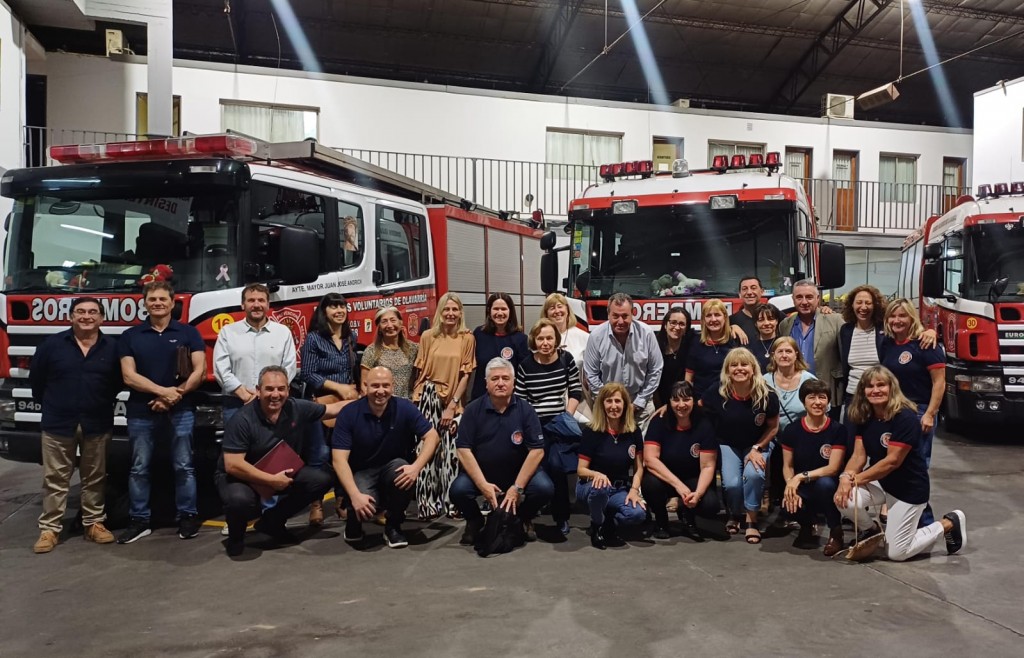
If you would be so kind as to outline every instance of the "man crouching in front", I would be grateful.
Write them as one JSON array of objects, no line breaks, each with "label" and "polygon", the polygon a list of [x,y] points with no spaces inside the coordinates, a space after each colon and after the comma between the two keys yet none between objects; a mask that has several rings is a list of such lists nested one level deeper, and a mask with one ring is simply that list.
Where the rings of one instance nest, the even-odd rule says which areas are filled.
[{"label": "man crouching in front", "polygon": [[511,362],[497,356],[488,363],[485,369],[487,395],[476,399],[465,408],[458,430],[456,445],[461,471],[449,489],[449,498],[466,520],[466,529],[459,543],[473,546],[485,522],[475,498],[482,495],[495,510],[500,506],[523,521],[528,542],[536,539],[531,523],[537,512],[553,495],[554,485],[544,471],[538,469],[544,455],[544,441],[538,416],[527,402],[514,396],[514,372]]},{"label": "man crouching in front", "polygon": [[[290,399],[288,372],[280,366],[268,366],[261,371],[258,380],[258,403],[244,406],[228,422],[222,442],[222,456],[219,461],[216,482],[224,508],[229,533],[225,546],[229,556],[240,556],[244,549],[244,537],[247,523],[250,519],[259,518],[254,529],[270,537],[279,544],[297,543],[297,539],[285,527],[286,521],[314,501],[322,498],[332,484],[331,475],[325,471],[312,468],[288,469],[275,473],[265,473],[254,465],[283,440],[299,455],[305,454],[305,443],[310,424],[336,417],[348,400],[324,406],[310,401]],[[277,501],[273,507],[262,511],[261,498],[252,485],[267,487],[276,493]]]}]

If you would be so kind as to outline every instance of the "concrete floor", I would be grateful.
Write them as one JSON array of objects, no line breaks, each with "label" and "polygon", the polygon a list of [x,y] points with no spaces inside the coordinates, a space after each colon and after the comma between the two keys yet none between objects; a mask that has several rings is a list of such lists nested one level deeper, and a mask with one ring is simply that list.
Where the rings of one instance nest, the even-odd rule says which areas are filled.
[{"label": "concrete floor", "polygon": [[[196,540],[180,541],[170,527],[129,546],[87,544],[80,536],[67,537],[51,555],[32,554],[40,503],[38,466],[0,462],[0,656],[330,656],[371,654],[381,656],[670,656],[702,654],[792,656],[1020,656],[1024,627],[1021,501],[1024,497],[1024,446],[940,435],[935,447],[932,503],[940,514],[955,506],[967,512],[970,545],[962,555],[947,557],[944,551],[900,565],[881,560],[859,565],[826,560],[818,552],[793,549],[791,536],[767,538],[759,547],[735,539],[695,544],[679,537],[658,545],[641,541],[600,553],[589,546],[582,515],[573,517],[574,530],[566,543],[535,543],[508,555],[483,560],[457,544],[461,528],[452,522],[407,525],[413,546],[389,551],[379,541],[380,527],[368,525],[372,545],[360,552],[343,543],[337,522],[295,547],[271,549],[252,533],[243,562],[226,558],[217,528],[205,528]],[[1001,431],[1002,436],[1020,435],[1019,429]]]}]

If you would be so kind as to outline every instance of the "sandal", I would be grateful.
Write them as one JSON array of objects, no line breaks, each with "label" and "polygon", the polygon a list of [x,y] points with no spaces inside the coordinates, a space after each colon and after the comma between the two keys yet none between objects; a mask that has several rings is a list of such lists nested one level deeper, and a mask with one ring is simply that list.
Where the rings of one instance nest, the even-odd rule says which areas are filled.
[{"label": "sandal", "polygon": [[736,519],[729,519],[725,525],[725,529],[728,534],[733,535],[737,535],[741,527],[740,522]]},{"label": "sandal", "polygon": [[756,525],[748,522],[745,522],[743,526],[746,543],[753,545],[761,543],[762,537],[760,532]]}]

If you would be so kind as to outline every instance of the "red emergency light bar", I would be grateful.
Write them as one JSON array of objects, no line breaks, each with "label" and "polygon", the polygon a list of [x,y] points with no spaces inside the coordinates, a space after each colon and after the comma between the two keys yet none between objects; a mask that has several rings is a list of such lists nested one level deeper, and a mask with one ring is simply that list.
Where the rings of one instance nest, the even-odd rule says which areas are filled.
[{"label": "red emergency light bar", "polygon": [[1001,196],[1020,195],[1024,194],[1024,181],[1018,181],[1008,184],[1004,183],[990,184],[982,184],[978,186],[977,191],[976,198],[980,200],[988,198],[997,198]]},{"label": "red emergency light bar", "polygon": [[86,145],[67,145],[50,147],[50,157],[57,162],[68,164],[108,161],[141,160],[184,157],[207,156],[250,156],[256,153],[258,144],[254,139],[233,135],[210,135],[201,136]]},{"label": "red emergency light bar", "polygon": [[613,182],[618,176],[632,176],[639,175],[643,178],[648,178],[653,172],[653,161],[647,160],[643,161],[630,161],[626,162],[600,165],[599,174],[602,179],[607,182]]}]

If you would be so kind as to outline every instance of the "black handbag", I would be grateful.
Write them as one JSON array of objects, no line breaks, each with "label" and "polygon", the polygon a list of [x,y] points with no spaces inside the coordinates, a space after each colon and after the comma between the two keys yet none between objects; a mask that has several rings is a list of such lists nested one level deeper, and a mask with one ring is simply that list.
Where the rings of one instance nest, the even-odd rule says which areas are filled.
[{"label": "black handbag", "polygon": [[517,515],[511,514],[499,506],[489,514],[483,529],[478,536],[475,546],[476,553],[482,557],[498,554],[507,553],[525,544],[525,535],[522,522]]}]

